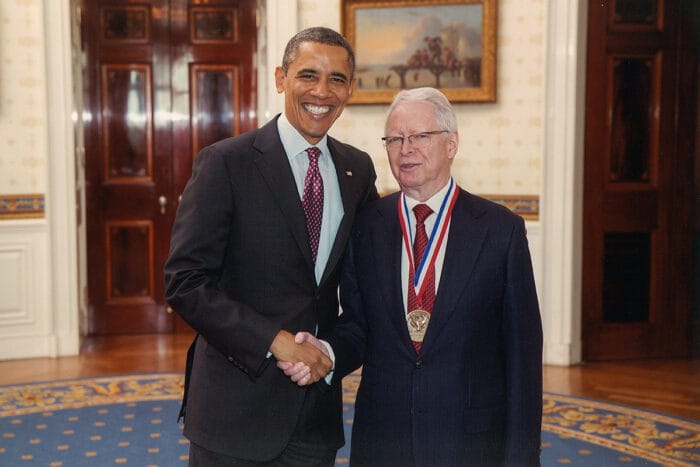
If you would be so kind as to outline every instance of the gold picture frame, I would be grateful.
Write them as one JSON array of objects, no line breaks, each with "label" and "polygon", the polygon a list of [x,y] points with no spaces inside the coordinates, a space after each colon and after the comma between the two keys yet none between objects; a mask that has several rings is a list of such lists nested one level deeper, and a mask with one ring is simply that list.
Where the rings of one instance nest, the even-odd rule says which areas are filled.
[{"label": "gold picture frame", "polygon": [[348,104],[379,104],[390,103],[395,93],[402,89],[423,86],[437,87],[453,102],[496,102],[496,48],[497,0],[341,0],[341,19],[342,33],[354,48],[356,56],[356,88]]}]

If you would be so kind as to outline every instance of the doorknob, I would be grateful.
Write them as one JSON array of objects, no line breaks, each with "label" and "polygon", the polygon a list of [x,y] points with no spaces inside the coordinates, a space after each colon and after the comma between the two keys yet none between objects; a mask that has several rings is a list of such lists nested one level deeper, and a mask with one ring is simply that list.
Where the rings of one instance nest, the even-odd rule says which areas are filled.
[{"label": "doorknob", "polygon": [[161,195],[158,199],[158,202],[160,206],[160,212],[161,214],[165,214],[166,207],[167,203],[167,199],[165,196]]}]

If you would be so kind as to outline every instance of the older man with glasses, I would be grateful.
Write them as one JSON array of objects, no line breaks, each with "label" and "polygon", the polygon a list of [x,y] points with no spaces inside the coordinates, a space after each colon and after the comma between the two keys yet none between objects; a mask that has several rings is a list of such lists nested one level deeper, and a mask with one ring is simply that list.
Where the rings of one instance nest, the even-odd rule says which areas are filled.
[{"label": "older man with glasses", "polygon": [[[318,339],[307,333],[297,334],[296,340],[330,348],[334,366],[331,384],[339,384],[342,377],[363,365],[353,424],[350,465],[436,466],[539,465],[542,404],[542,329],[524,221],[505,208],[460,189],[451,175],[451,165],[459,149],[456,117],[444,95],[433,87],[399,91],[388,112],[384,140],[392,172],[402,190],[370,204],[356,221],[340,284],[343,313],[333,332]],[[282,362],[278,363],[297,384],[306,384],[308,368],[302,363]]]}]

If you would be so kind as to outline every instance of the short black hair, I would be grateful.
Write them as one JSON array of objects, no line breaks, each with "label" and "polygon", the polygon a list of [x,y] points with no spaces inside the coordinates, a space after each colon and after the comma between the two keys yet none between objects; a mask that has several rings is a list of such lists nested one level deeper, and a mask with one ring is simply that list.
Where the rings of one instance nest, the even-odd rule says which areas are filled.
[{"label": "short black hair", "polygon": [[355,64],[355,56],[353,48],[345,38],[339,33],[332,29],[324,27],[310,27],[299,32],[289,40],[286,46],[282,62],[282,68],[285,73],[287,72],[290,64],[296,57],[300,44],[307,42],[312,42],[335,46],[343,47],[348,53],[348,61],[351,77],[354,76]]}]

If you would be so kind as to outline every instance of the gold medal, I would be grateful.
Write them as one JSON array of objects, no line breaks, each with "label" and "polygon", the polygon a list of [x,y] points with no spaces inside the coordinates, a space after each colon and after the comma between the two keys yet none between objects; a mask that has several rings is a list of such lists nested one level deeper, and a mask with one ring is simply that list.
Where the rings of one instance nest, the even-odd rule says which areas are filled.
[{"label": "gold medal", "polygon": [[411,339],[416,342],[423,342],[431,316],[429,312],[421,309],[417,309],[408,313],[407,318],[408,328]]}]

